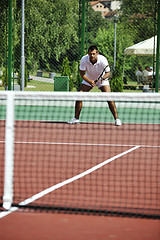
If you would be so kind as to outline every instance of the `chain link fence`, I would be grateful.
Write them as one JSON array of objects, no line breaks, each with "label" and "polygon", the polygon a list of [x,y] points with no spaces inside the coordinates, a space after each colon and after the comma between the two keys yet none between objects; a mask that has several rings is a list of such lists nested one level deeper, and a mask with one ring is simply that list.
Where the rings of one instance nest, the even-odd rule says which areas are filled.
[{"label": "chain link fence", "polygon": [[[25,66],[25,91],[54,91],[54,79],[60,79],[61,76],[68,76],[69,86],[69,91],[76,91],[81,80],[79,76],[78,69],[79,64],[82,54],[81,50],[82,46],[82,20],[85,20],[85,33],[84,54],[86,54],[89,45],[94,44],[98,46],[100,53],[106,56],[112,69],[111,84],[112,91],[144,91],[147,85],[154,92],[155,82],[155,62],[156,40],[157,28],[158,0],[115,0],[102,1],[76,0],[24,0],[24,20],[22,13],[22,0],[1,0],[0,11],[0,90],[8,89],[8,83],[9,67],[11,64],[12,84],[13,89],[19,89],[21,84],[22,54],[24,50]],[[145,46],[146,50],[151,47],[150,52],[146,52],[140,53],[128,48],[137,44],[149,39],[152,38],[153,43],[149,43]],[[143,72],[147,66],[151,79],[150,83],[145,83],[137,77],[137,70],[141,67]],[[82,7],[85,2],[85,15],[82,14]],[[22,37],[22,21],[24,21],[24,35]],[[24,37],[24,48],[22,46],[22,38]]]}]

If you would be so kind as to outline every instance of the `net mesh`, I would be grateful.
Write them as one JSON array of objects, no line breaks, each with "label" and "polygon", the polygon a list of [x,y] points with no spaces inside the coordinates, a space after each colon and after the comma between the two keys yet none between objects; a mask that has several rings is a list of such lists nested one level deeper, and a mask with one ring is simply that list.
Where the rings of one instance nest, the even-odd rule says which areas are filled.
[{"label": "net mesh", "polygon": [[[19,208],[51,210],[61,212],[68,212],[102,214],[115,214],[127,216],[138,216],[156,218],[160,218],[160,191],[159,186],[160,176],[159,172],[160,164],[159,155],[160,157],[160,95],[155,93],[144,93],[140,94],[130,93],[76,93],[72,92],[66,93],[59,92],[55,93],[50,93],[38,92],[34,93],[24,92],[1,92],[0,99],[0,118],[1,134],[0,138],[1,166],[1,186],[0,190],[1,198],[1,207],[3,203],[4,187],[4,167],[5,163],[10,156],[6,151],[7,142],[11,142],[11,137],[8,138],[6,133],[12,123],[13,128],[13,154],[14,165],[13,184],[13,197],[12,206]],[[77,100],[83,100],[83,106],[80,118],[80,124],[66,124],[74,115],[74,107]],[[115,101],[119,117],[122,122],[122,126],[115,126],[114,119],[107,105],[107,101]],[[8,96],[12,95],[11,102],[14,106],[14,122],[7,125],[7,119],[11,117],[7,114],[8,102]],[[9,176],[12,180],[12,171]]]}]

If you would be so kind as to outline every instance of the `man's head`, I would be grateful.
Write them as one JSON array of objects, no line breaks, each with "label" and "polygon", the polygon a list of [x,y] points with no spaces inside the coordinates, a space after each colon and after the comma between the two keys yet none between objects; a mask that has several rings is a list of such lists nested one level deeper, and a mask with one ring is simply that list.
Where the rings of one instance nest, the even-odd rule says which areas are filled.
[{"label": "man's head", "polygon": [[97,61],[97,55],[99,54],[97,46],[93,45],[92,45],[88,48],[88,52],[89,58],[91,63],[96,63]]},{"label": "man's head", "polygon": [[150,70],[149,66],[146,66],[145,68],[148,72]]}]

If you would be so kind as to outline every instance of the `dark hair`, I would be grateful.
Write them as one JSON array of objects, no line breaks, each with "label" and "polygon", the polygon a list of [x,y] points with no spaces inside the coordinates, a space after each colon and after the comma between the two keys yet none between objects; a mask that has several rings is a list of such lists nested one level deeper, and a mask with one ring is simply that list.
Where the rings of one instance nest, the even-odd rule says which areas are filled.
[{"label": "dark hair", "polygon": [[149,66],[146,66],[145,69],[149,68]]},{"label": "dark hair", "polygon": [[88,52],[91,51],[95,50],[98,51],[98,49],[96,45],[92,45],[88,48]]}]

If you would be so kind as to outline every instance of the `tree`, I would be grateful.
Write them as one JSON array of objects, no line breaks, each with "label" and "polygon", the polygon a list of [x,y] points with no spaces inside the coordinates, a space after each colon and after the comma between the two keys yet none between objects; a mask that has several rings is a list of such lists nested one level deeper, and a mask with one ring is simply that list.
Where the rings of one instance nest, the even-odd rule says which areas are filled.
[{"label": "tree", "polygon": [[[128,35],[128,32],[124,32],[122,23],[118,23],[117,25],[116,48],[116,66],[115,70],[113,69],[114,63],[114,37],[115,39],[114,32],[114,26],[113,28],[114,23],[113,22],[108,26],[107,30],[106,28],[100,29],[100,27],[98,31],[95,40],[95,44],[97,45],[100,52],[102,54],[106,57],[107,57],[112,72],[111,81],[111,87],[112,91],[122,91],[123,89],[123,75],[122,77],[124,62],[124,49],[128,46],[133,45],[132,36]],[[133,65],[131,61],[126,64],[127,69],[131,69]]]},{"label": "tree", "polygon": [[[98,31],[95,40],[95,44],[98,46],[100,53],[107,57],[107,58],[111,67],[114,63],[114,29],[112,25],[111,25],[106,29],[107,28],[100,29],[100,27]],[[116,62],[119,63],[119,71],[122,72],[123,65],[124,51],[125,47],[130,45],[133,44],[132,38],[131,36],[127,36],[129,35],[121,29],[121,26],[117,26],[117,42],[116,51],[117,49],[116,56]]]},{"label": "tree", "polygon": [[7,19],[7,13],[8,1],[2,0],[0,6],[0,33],[1,31],[0,38],[0,66],[5,66],[6,62],[6,55],[5,57],[6,53],[7,49],[6,50],[7,46],[7,32],[6,34],[7,28],[6,29]]},{"label": "tree", "polygon": [[[80,56],[79,52],[80,46],[80,39],[79,6],[80,0],[25,0],[25,60],[27,65],[27,69],[31,72],[41,69],[47,71],[60,72],[63,60],[67,55],[71,67],[75,61],[78,63]],[[122,5],[121,10],[119,13],[119,22],[117,25],[117,60],[121,71],[123,59],[123,53],[124,47],[127,47],[132,44],[148,38],[153,35],[154,29],[154,5],[152,0],[122,0]],[[114,25],[113,21],[108,21],[102,17],[100,13],[93,10],[90,4],[88,4],[88,11],[86,7],[86,52],[89,44],[97,44],[101,52],[107,56],[110,64],[113,64],[114,38]],[[18,71],[21,63],[21,0],[15,0],[15,70]],[[0,28],[1,32],[0,39],[0,67],[5,66],[6,65],[5,54],[5,50],[7,35],[6,22],[8,1],[2,0],[2,4],[0,6]]]},{"label": "tree", "polygon": [[156,4],[157,0],[130,0],[122,0],[120,21],[124,22],[125,23],[124,28],[127,32],[131,34],[134,41],[134,43],[136,43],[151,37],[154,35],[155,24],[155,20]]},{"label": "tree", "polygon": [[67,0],[58,0],[60,1],[53,0],[47,1],[49,0],[28,0],[26,8],[26,33],[27,51],[28,55],[27,58],[32,65],[33,66],[37,61],[40,69],[54,69],[55,64],[60,60],[61,56],[66,53],[66,51],[70,49],[71,43],[78,43],[77,28],[78,14],[76,13],[77,9],[77,0],[70,0],[69,5]]},{"label": "tree", "polygon": [[105,28],[107,29],[109,24],[106,19],[102,17],[100,12],[96,11],[93,10],[90,4],[88,6],[88,15],[87,14],[86,12],[86,18],[88,16],[88,20],[87,18],[86,21],[87,23],[86,35],[88,43],[88,45],[90,45],[94,44],[96,36],[97,36],[97,31],[98,33],[99,28]]}]

